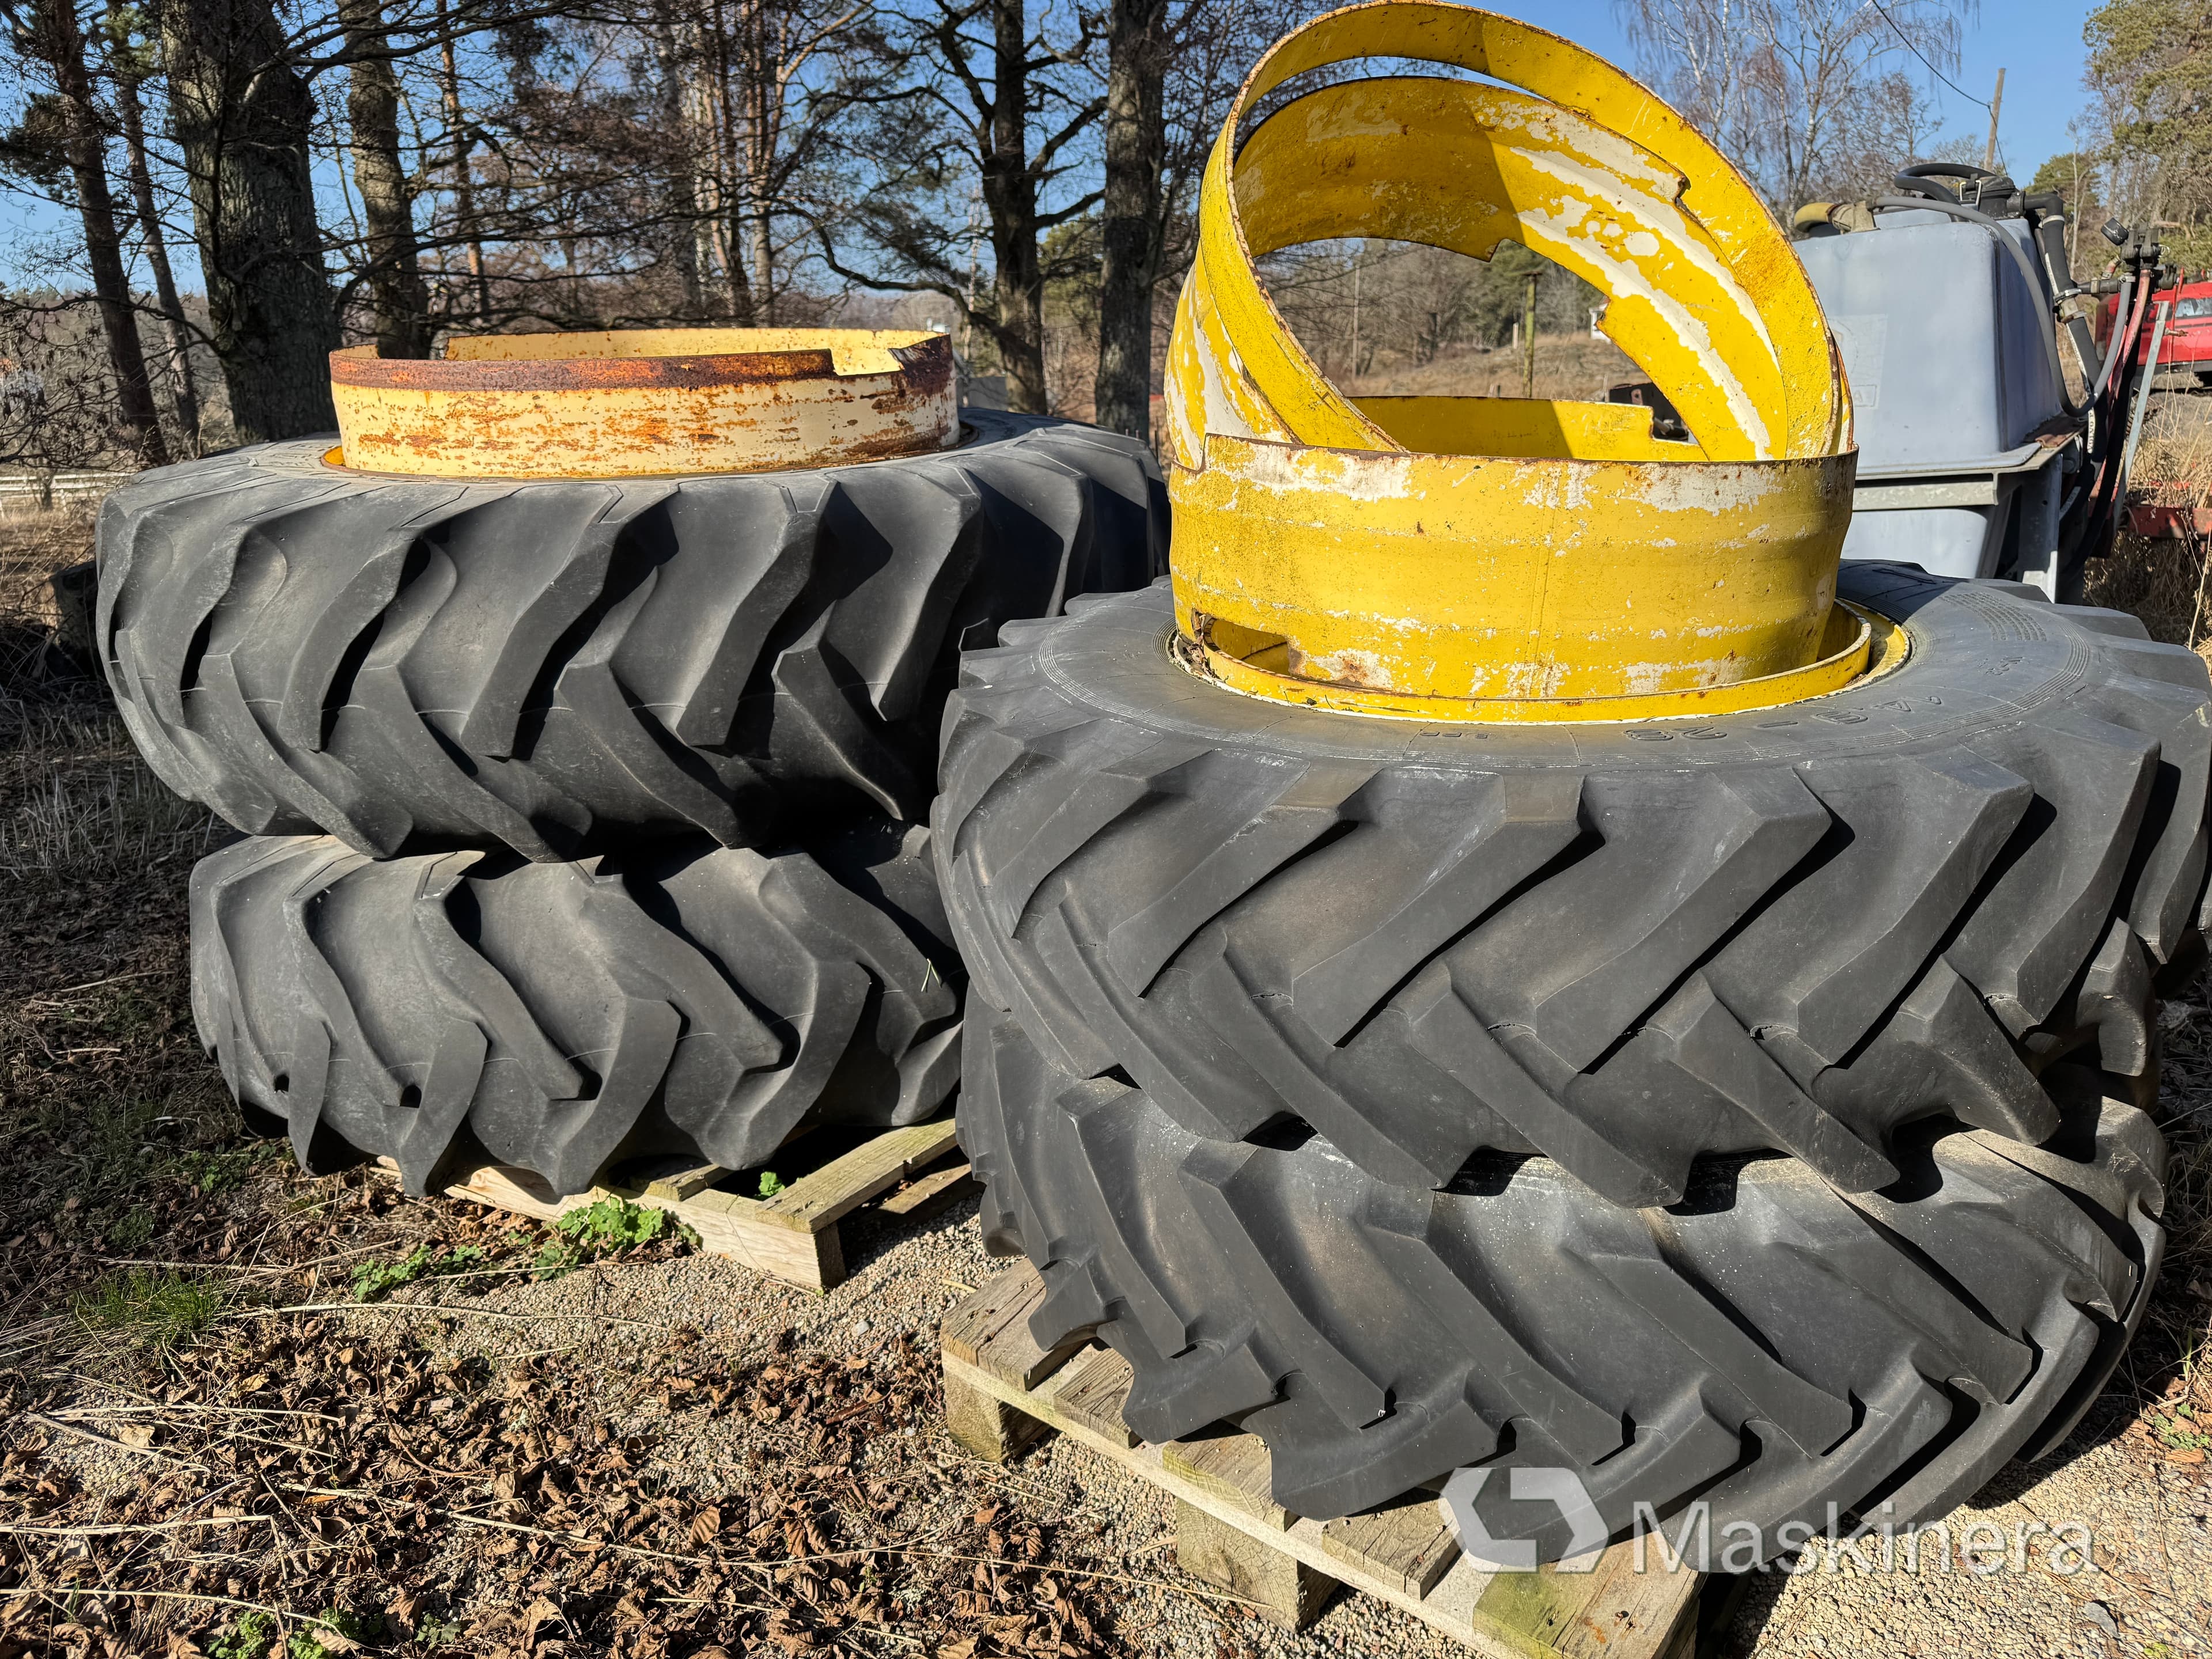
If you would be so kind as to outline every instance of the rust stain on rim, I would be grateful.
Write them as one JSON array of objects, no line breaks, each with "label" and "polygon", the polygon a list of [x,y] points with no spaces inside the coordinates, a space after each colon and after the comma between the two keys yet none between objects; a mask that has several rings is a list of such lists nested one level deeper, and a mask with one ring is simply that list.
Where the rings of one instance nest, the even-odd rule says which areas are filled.
[{"label": "rust stain on rim", "polygon": [[947,336],[912,331],[696,329],[471,337],[452,340],[443,360],[384,360],[369,346],[331,353],[331,382],[342,437],[337,464],[355,471],[459,477],[615,477],[784,470],[894,458],[951,447],[959,434],[951,343]]}]

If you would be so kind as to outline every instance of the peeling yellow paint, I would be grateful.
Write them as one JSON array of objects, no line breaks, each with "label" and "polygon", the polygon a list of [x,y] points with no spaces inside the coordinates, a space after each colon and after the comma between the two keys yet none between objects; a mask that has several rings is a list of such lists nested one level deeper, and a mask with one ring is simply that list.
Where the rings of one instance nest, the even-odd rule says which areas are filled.
[{"label": "peeling yellow paint", "polygon": [[853,330],[700,329],[613,331],[455,337],[441,361],[382,360],[371,345],[332,353],[331,376],[344,466],[362,471],[459,477],[611,477],[777,470],[861,461],[945,448],[957,441],[958,422],[951,340],[936,333]]},{"label": "peeling yellow paint", "polygon": [[[1179,618],[1207,663],[1244,662],[1240,690],[1305,702],[1304,683],[1329,685],[1330,707],[1407,700],[1421,718],[1451,718],[1455,702],[1481,701],[1490,718],[1543,702],[1712,695],[1737,682],[1790,690],[1828,659],[1832,593],[1856,461],[1839,362],[1805,272],[1749,185],[1693,129],[1626,76],[1559,38],[1488,12],[1426,0],[1384,0],[1321,17],[1277,43],[1247,78],[1201,180],[1199,253],[1177,304],[1164,402],[1176,518],[1171,562]],[[1353,236],[1407,240],[1487,258],[1510,237],[1581,273],[1609,295],[1603,326],[1655,381],[1690,429],[1688,442],[1658,439],[1644,406],[1485,398],[1349,398],[1320,372],[1260,288],[1254,258],[1303,241]],[[1506,86],[1404,75],[1337,81],[1291,100],[1238,143],[1243,114],[1293,75],[1364,57],[1462,65]],[[1249,659],[1222,649],[1227,629],[1255,645]]]}]

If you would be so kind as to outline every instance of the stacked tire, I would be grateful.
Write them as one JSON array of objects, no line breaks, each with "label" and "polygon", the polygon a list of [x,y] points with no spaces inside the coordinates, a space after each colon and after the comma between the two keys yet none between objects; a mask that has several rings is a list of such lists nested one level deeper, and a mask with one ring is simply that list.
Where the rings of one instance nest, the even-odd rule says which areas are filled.
[{"label": "stacked tire", "polygon": [[[2157,1006],[2203,963],[2211,738],[2205,665],[2117,613],[2052,605],[2026,587],[1846,564],[1841,595],[1902,624],[1904,665],[1818,700],[1711,719],[1565,726],[1441,726],[1301,709],[1223,691],[1183,667],[1166,588],[1088,600],[973,655],[946,717],[934,850],[976,1002],[959,1115],[995,1250],[1028,1254],[1049,1290],[1033,1327],[1045,1346],[1094,1328],[1132,1364],[1131,1427],[1161,1441],[1226,1419],[1267,1439],[1278,1502],[1323,1519],[1364,1509],[1470,1467],[1571,1469],[1614,1535],[1704,1501],[1712,1540],[1747,1522],[1764,1559],[1838,1517],[1902,1526],[1947,1512],[2009,1459],[2053,1449],[2096,1396],[2140,1318],[2163,1250]],[[1475,1505],[1492,1536],[1565,1551],[1567,1517],[1489,1479]]]},{"label": "stacked tire", "polygon": [[964,978],[938,895],[927,826],[937,730],[962,650],[994,645],[1002,625],[1054,614],[1072,594],[1141,586],[1164,565],[1166,507],[1152,457],[1138,443],[1068,422],[967,410],[962,444],[940,453],[816,470],[678,477],[489,483],[351,472],[326,462],[330,440],[270,444],[143,476],[109,497],[100,523],[98,649],[124,720],[156,774],[246,833],[193,872],[194,1014],[250,1121],[289,1137],[310,1170],[388,1157],[417,1194],[456,1153],[484,1154],[574,1193],[612,1158],[676,1152],[744,1169],[806,1127],[910,1123],[939,1111],[958,1082]]}]

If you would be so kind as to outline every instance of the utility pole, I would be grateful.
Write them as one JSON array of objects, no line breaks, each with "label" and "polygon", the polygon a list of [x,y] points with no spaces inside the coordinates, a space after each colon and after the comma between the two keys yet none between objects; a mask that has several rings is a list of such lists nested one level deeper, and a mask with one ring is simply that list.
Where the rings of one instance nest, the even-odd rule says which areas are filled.
[{"label": "utility pole", "polygon": [[1538,272],[1529,272],[1524,279],[1524,301],[1522,339],[1523,356],[1523,398],[1533,398],[1534,395],[1536,351],[1535,337]]},{"label": "utility pole", "polygon": [[1359,340],[1361,293],[1361,276],[1364,245],[1363,241],[1358,251],[1354,253],[1351,350],[1351,362],[1348,378],[1356,378],[1359,372]]},{"label": "utility pole", "polygon": [[1990,106],[1990,120],[1983,166],[1985,171],[1994,171],[1996,163],[1999,115],[2002,100],[2006,71],[2002,66],[1997,71],[1995,91]]}]

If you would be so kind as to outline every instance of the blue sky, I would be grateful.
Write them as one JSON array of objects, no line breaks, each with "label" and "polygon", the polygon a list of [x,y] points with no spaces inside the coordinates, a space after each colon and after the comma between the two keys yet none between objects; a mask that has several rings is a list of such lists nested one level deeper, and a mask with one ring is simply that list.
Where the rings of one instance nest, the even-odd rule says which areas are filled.
[{"label": "blue sky", "polygon": [[[2082,27],[2094,6],[2086,0],[1998,0],[1964,25],[1961,68],[1950,78],[1976,100],[1990,100],[1999,67],[2008,71],[2000,124],[2000,152],[2023,184],[2045,158],[2073,147],[2066,128],[2084,107]],[[1633,70],[1635,64],[1611,0],[1558,0],[1539,5],[1522,0],[1484,0],[1491,7],[1565,35]],[[1988,109],[1946,88],[1907,58],[1904,64],[1934,90],[1947,135],[1986,136]]]},{"label": "blue sky", "polygon": [[[1988,100],[2000,65],[2008,71],[2000,132],[2002,155],[2016,178],[2026,183],[2043,159],[2072,147],[2067,125],[2081,113],[2087,99],[2081,83],[2083,24],[2092,8],[2090,0],[2008,0],[1984,6],[1980,16],[1965,25],[1961,69],[1951,78],[1973,99]],[[1612,0],[1487,0],[1494,7],[1562,33],[1632,70],[1635,65]],[[11,192],[0,192],[0,277],[24,276],[22,238],[50,234],[61,227],[56,211]],[[1909,67],[1931,88],[1948,136],[1986,134],[1988,110],[1910,64]],[[198,288],[197,261],[186,255],[178,270],[184,286]]]}]

